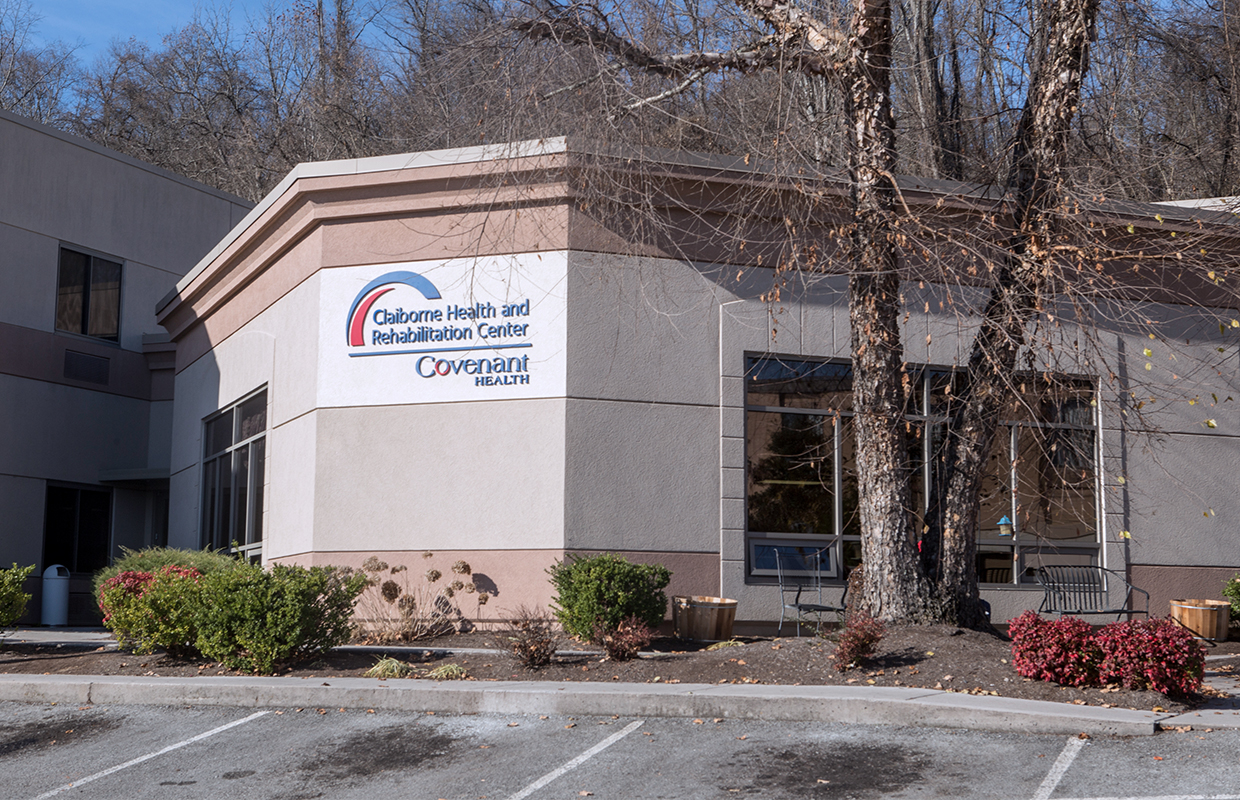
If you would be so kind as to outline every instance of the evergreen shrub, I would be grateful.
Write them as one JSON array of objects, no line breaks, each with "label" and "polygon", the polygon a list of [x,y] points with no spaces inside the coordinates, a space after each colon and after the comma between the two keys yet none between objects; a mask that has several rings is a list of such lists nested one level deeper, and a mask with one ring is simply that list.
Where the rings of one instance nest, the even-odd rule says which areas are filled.
[{"label": "evergreen shrub", "polygon": [[364,574],[341,568],[274,565],[269,571],[254,565],[242,565],[237,568],[202,576],[202,611],[198,620],[197,647],[203,654],[232,668],[258,673],[269,673],[281,666],[349,642],[352,632],[351,616],[357,599],[369,582]]},{"label": "evergreen shrub", "polygon": [[1225,582],[1223,590],[1223,595],[1230,603],[1230,620],[1240,620],[1240,573],[1232,578]]},{"label": "evergreen shrub", "polygon": [[24,613],[31,595],[24,591],[24,583],[34,569],[34,565],[26,567],[19,567],[15,562],[12,567],[7,569],[0,568],[0,633],[4,632],[13,626]]},{"label": "evergreen shrub", "polygon": [[547,570],[556,593],[553,609],[565,632],[578,639],[600,643],[603,635],[615,632],[626,618],[634,617],[653,630],[661,623],[666,613],[667,599],[663,589],[670,583],[671,572],[660,564],[635,564],[616,554],[602,554],[586,558],[572,555]]}]

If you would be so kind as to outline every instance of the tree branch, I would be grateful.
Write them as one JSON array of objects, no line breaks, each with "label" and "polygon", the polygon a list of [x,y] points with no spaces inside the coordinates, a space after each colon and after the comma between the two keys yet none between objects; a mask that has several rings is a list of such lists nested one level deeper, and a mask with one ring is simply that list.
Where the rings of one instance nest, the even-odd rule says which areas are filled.
[{"label": "tree branch", "polygon": [[610,115],[609,120],[614,121],[632,111],[682,93],[703,77],[711,72],[711,68],[703,67],[693,72],[679,84],[662,92],[652,96],[638,100],[621,107],[619,111]]}]

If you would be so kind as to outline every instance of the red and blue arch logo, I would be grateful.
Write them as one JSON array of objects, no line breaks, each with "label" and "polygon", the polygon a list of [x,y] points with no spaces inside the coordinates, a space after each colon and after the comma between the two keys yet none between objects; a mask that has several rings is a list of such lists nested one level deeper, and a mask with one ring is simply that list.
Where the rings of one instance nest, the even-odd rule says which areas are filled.
[{"label": "red and blue arch logo", "polygon": [[366,317],[375,302],[381,297],[401,285],[408,286],[416,290],[427,300],[442,299],[439,291],[428,279],[417,273],[405,271],[398,271],[385,274],[371,281],[357,295],[348,314],[346,332],[349,346],[356,347],[365,345],[364,330]]}]

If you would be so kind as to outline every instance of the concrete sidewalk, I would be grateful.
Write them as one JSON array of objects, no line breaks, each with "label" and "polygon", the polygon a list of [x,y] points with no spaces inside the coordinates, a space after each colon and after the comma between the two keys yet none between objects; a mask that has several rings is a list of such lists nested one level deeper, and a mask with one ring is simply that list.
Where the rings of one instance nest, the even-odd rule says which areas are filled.
[{"label": "concrete sidewalk", "polygon": [[[242,707],[368,708],[450,714],[536,714],[753,719],[942,727],[1026,733],[1150,736],[1161,728],[1191,725],[1196,728],[1240,728],[1240,702],[1235,698],[1213,698],[1199,710],[1181,715],[894,687],[653,684],[437,681],[426,680],[347,678],[229,677],[154,678],[122,676],[0,675],[0,700],[45,703],[99,704],[208,705]],[[79,647],[116,647],[108,633],[97,629],[22,629],[2,640]],[[1238,689],[1236,677],[1210,674],[1207,663],[1207,681],[1223,692]]]}]

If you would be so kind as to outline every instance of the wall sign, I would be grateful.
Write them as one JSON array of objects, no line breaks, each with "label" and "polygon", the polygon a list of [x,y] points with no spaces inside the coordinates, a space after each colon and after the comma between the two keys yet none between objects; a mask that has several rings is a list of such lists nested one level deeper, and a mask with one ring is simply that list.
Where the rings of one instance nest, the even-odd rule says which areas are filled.
[{"label": "wall sign", "polygon": [[328,269],[320,272],[320,405],[373,405],[565,396],[566,287],[567,255],[563,252]]}]

